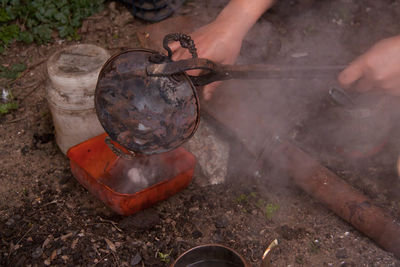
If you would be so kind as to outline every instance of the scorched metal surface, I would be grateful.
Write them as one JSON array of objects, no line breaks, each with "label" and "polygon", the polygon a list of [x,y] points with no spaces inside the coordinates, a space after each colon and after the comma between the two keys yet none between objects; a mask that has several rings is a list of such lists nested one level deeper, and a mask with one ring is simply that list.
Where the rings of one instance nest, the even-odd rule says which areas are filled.
[{"label": "scorched metal surface", "polygon": [[[153,154],[165,152],[178,147],[192,136],[196,130],[200,119],[199,112],[199,101],[195,86],[204,85],[218,80],[237,79],[254,79],[324,77],[331,76],[341,70],[344,66],[299,66],[245,65],[221,65],[206,59],[199,58],[193,41],[188,35],[179,33],[167,34],[163,41],[163,46],[168,53],[167,57],[155,51],[143,49],[132,49],[113,56],[103,67],[100,73],[95,95],[95,105],[99,119],[110,138],[132,152],[144,154]],[[181,46],[190,52],[193,58],[177,61],[172,61],[172,52],[168,45],[172,41],[179,41]],[[201,76],[187,76],[185,71],[194,69],[203,70]]]},{"label": "scorched metal surface", "polygon": [[157,60],[161,62],[169,60],[169,58],[161,56],[158,52],[145,49],[132,49],[113,56],[107,61],[100,72],[95,94],[95,107],[100,122],[111,138],[127,149],[134,152],[147,155],[165,152],[176,148],[189,139],[196,130],[199,118],[199,102],[196,90],[189,78],[185,73],[172,76],[149,77],[146,73],[146,66]]}]

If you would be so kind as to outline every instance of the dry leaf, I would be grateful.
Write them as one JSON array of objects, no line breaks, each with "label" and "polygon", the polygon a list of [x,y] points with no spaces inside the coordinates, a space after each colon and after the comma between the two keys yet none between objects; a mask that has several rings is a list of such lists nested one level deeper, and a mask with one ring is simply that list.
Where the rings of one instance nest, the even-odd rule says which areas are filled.
[{"label": "dry leaf", "polygon": [[106,241],[106,242],[108,246],[111,250],[111,251],[116,252],[116,248],[114,244],[115,243],[113,243],[109,240],[106,238],[103,239]]},{"label": "dry leaf", "polygon": [[43,243],[42,246],[42,248],[44,248],[55,238],[51,235],[49,235]]},{"label": "dry leaf", "polygon": [[71,233],[66,234],[62,236],[61,235],[61,240],[64,241],[73,235],[72,231]]},{"label": "dry leaf", "polygon": [[53,250],[52,255],[51,253],[50,259],[51,261],[55,259],[57,256],[57,250]]},{"label": "dry leaf", "polygon": [[71,249],[75,249],[76,246],[78,242],[79,238],[75,238],[77,239],[74,239],[71,245]]}]

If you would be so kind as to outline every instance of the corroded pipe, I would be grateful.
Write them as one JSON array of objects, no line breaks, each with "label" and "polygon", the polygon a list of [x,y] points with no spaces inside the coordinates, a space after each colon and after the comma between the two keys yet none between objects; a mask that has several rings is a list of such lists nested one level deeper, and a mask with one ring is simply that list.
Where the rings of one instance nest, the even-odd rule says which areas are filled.
[{"label": "corroded pipe", "polygon": [[348,222],[361,232],[373,240],[380,246],[386,250],[393,253],[398,258],[400,258],[400,224],[378,207],[372,204],[371,200],[348,184],[334,173],[319,163],[309,155],[299,148],[290,142],[285,141],[280,143],[275,151],[279,155],[283,155],[284,160],[280,162],[280,166],[288,170],[289,174],[297,185],[310,195],[319,201],[335,213]]}]

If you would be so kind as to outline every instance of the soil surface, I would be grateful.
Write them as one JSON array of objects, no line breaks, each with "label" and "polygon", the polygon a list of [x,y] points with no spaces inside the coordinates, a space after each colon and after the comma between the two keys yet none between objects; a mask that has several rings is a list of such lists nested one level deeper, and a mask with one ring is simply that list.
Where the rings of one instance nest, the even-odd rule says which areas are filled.
[{"label": "soil surface", "polygon": [[[71,174],[68,158],[56,146],[51,114],[46,101],[45,86],[47,78],[46,59],[63,47],[80,42],[58,40],[48,45],[31,45],[13,44],[1,58],[3,66],[24,61],[29,68],[11,87],[19,103],[19,109],[0,117],[0,266],[168,266],[183,252],[196,246],[211,243],[219,243],[234,249],[253,265],[258,267],[265,249],[276,238],[280,243],[272,253],[272,266],[400,266],[400,261],[392,254],[383,250],[373,242],[294,185],[282,170],[275,170],[267,160],[258,173],[250,169],[254,161],[244,144],[229,133],[219,131],[219,135],[231,143],[228,173],[225,183],[217,185],[204,185],[207,178],[200,172],[196,172],[191,183],[186,189],[166,200],[134,215],[125,217],[116,214],[81,186]],[[295,1],[281,1],[261,18],[259,24],[266,23],[273,34],[268,41],[271,45],[262,58],[251,53],[247,58],[250,62],[258,59],[290,63],[296,60],[321,62],[318,46],[331,42],[329,38],[319,37],[318,32],[325,32],[325,36],[339,32],[341,47],[333,45],[330,50],[323,51],[331,63],[348,62],[379,40],[400,33],[400,1],[396,0],[354,0],[326,1],[299,0]],[[308,151],[396,219],[400,219],[400,181],[395,171],[395,162],[400,150],[400,130],[395,128],[389,132],[382,148],[371,157],[351,160],[329,152],[321,139],[309,138],[312,127],[318,125],[318,116],[314,115],[297,120],[291,131]],[[132,17],[126,7],[118,2],[107,2],[105,10],[87,19],[80,30],[81,43],[98,44],[113,53],[140,45],[135,33],[148,23]],[[187,1],[175,15],[201,16],[210,20],[222,9],[226,1]],[[251,41],[266,37],[255,33],[244,42],[243,51],[254,51],[255,44]],[[305,53],[311,47],[316,50]]]}]

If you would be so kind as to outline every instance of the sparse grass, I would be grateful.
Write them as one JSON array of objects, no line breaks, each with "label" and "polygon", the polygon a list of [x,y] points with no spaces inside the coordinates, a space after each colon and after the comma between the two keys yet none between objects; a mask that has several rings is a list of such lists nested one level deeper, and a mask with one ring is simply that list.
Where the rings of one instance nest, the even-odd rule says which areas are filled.
[{"label": "sparse grass", "polygon": [[265,215],[267,219],[272,219],[272,218],[275,213],[275,212],[279,210],[279,206],[277,204],[269,203],[268,203],[265,208]]},{"label": "sparse grass", "polygon": [[0,78],[9,79],[9,80],[13,80],[19,77],[23,71],[25,71],[27,67],[26,68],[26,64],[22,63],[16,63],[8,67],[7,67],[0,65]]},{"label": "sparse grass", "polygon": [[274,214],[279,210],[279,205],[277,204],[271,203],[267,203],[264,199],[260,198],[258,198],[256,192],[252,192],[247,195],[248,194],[242,194],[237,197],[236,200],[239,204],[243,206],[241,209],[243,212],[247,212],[249,210],[256,207],[262,211],[267,219],[272,219]]},{"label": "sparse grass", "polygon": [[313,241],[311,241],[309,247],[310,245],[310,252],[314,254],[318,254],[320,250],[320,243],[318,239],[317,239]]},{"label": "sparse grass", "polygon": [[18,78],[22,73],[22,72],[26,70],[26,65],[23,63],[17,63],[8,67],[0,65],[0,79],[5,79],[6,81],[6,88],[0,88],[1,99],[0,100],[0,115],[6,114],[13,110],[19,109],[18,108],[18,104],[14,99],[11,89],[6,89],[12,81]]},{"label": "sparse grass", "polygon": [[6,114],[13,110],[19,109],[18,108],[18,103],[14,101],[12,102],[0,104],[0,114]]},{"label": "sparse grass", "polygon": [[297,264],[302,264],[300,265],[304,264],[304,260],[302,256],[296,256],[295,261]]},{"label": "sparse grass", "polygon": [[317,32],[316,31],[316,30],[314,26],[312,25],[310,25],[306,27],[303,31],[304,34],[307,35],[311,35]]},{"label": "sparse grass", "polygon": [[242,194],[240,195],[236,198],[236,200],[237,202],[242,204],[243,203],[248,203],[248,196],[246,194]]}]

